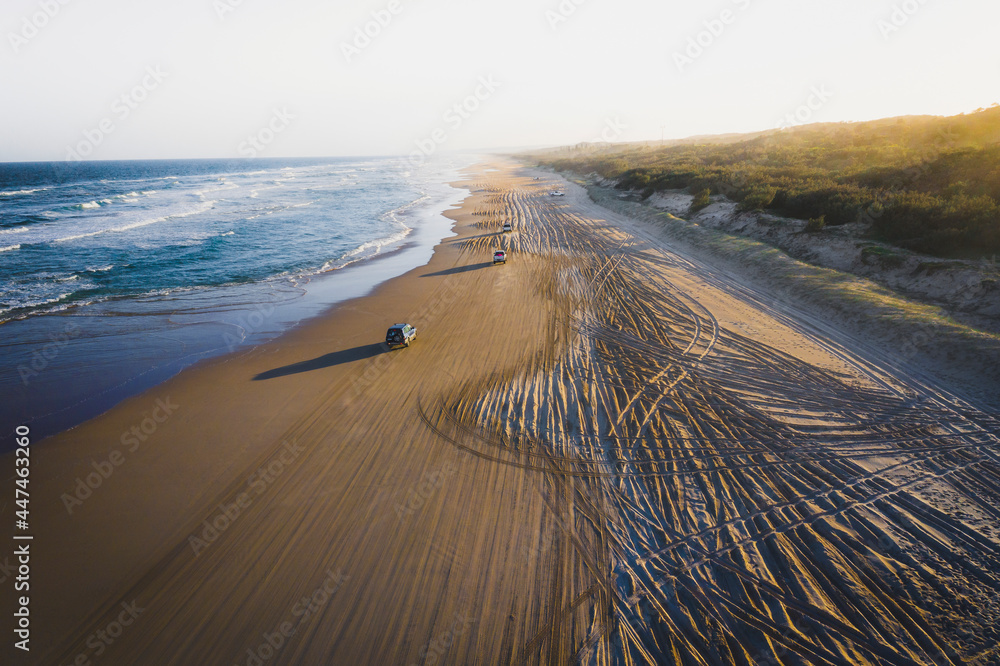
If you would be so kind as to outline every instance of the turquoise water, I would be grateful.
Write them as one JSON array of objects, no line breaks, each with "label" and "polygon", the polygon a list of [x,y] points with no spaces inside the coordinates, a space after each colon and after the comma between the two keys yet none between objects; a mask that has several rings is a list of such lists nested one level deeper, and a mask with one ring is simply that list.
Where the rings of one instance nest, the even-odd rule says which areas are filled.
[{"label": "turquoise water", "polygon": [[[403,158],[217,160],[0,164],[0,393],[0,439],[18,425],[30,424],[36,436],[52,434],[98,414],[130,395],[149,388],[196,361],[269,339],[340,300],[364,294],[383,280],[427,262],[434,245],[449,233],[450,223],[440,212],[461,201],[466,192],[448,186],[474,158],[469,156],[413,167]],[[400,313],[385,313],[393,322]]]},{"label": "turquoise water", "polygon": [[397,211],[418,201],[425,195],[404,161],[389,159],[363,160],[319,160],[110,162],[0,165],[0,321],[63,310],[116,298],[167,295],[183,291],[319,273],[377,253],[380,247],[403,239],[409,232]]}]

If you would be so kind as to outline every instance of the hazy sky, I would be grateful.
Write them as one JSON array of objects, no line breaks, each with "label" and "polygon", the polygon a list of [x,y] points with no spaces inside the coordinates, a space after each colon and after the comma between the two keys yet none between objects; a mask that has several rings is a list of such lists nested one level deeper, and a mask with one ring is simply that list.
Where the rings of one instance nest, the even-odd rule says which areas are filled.
[{"label": "hazy sky", "polygon": [[724,0],[684,3],[667,0],[378,0],[368,1],[300,0],[3,0],[0,10],[1,161],[64,159],[73,154],[92,159],[399,154],[457,149],[567,144],[602,138],[623,141],[766,129],[788,122],[859,120],[907,114],[955,114],[999,101],[1000,50],[997,45],[1000,5],[996,0]]}]

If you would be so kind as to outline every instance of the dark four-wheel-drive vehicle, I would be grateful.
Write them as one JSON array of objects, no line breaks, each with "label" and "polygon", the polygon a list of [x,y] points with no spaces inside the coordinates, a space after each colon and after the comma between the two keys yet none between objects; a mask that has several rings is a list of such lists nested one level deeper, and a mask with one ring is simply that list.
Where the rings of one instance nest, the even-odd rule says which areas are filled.
[{"label": "dark four-wheel-drive vehicle", "polygon": [[386,344],[391,348],[398,346],[404,346],[408,347],[411,341],[415,339],[417,333],[417,329],[409,324],[403,323],[392,325],[388,330],[386,336]]}]

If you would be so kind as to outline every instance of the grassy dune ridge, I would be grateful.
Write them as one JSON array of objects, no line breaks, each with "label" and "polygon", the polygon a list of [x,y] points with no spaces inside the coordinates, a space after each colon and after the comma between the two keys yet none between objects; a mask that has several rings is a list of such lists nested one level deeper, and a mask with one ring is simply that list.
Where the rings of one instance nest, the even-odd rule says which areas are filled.
[{"label": "grassy dune ridge", "polygon": [[940,257],[981,258],[1000,253],[1000,106],[952,117],[913,116],[858,123],[818,124],[754,134],[696,138],[662,144],[585,145],[536,154],[532,158],[556,170],[598,174],[614,181],[619,189],[642,191],[644,198],[665,190],[685,189],[707,201],[708,194],[723,194],[740,203],[743,210],[767,210],[784,216],[814,220],[811,230],[857,222],[867,223],[870,237],[911,250]]}]

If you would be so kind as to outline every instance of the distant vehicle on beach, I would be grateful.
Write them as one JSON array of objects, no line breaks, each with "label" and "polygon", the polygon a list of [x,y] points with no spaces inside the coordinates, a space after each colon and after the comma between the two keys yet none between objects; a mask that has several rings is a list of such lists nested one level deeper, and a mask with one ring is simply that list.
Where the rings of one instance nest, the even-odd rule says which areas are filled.
[{"label": "distant vehicle on beach", "polygon": [[561,197],[565,195],[563,191],[555,190],[557,191],[553,191],[549,194],[552,196],[557,196]]},{"label": "distant vehicle on beach", "polygon": [[503,229],[502,227],[503,232],[511,232],[512,230],[512,223],[508,221],[503,224]]},{"label": "distant vehicle on beach", "polygon": [[493,265],[500,263],[506,263],[506,254],[504,250],[499,250],[494,253],[493,260]]},{"label": "distant vehicle on beach", "polygon": [[417,333],[417,329],[409,324],[405,323],[401,323],[391,326],[388,330],[386,336],[386,344],[391,349],[396,346],[401,346],[408,347],[411,341],[415,339]]}]

